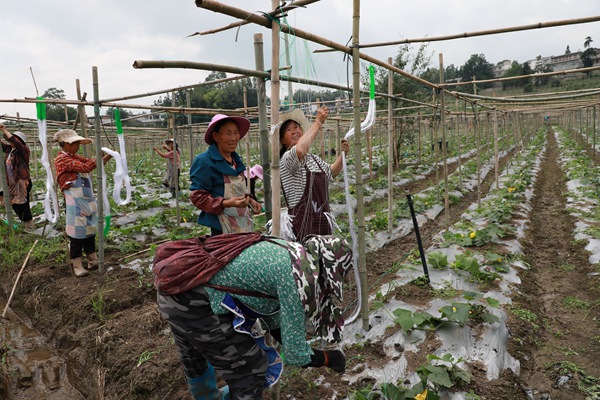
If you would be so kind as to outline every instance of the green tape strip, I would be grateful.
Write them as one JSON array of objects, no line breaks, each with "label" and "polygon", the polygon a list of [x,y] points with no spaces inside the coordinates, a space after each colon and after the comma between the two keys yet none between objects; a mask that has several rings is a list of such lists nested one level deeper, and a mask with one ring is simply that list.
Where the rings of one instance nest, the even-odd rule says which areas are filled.
[{"label": "green tape strip", "polygon": [[113,215],[107,215],[105,218],[105,222],[103,234],[106,237],[108,234],[109,233],[112,216]]},{"label": "green tape strip", "polygon": [[[37,117],[38,120],[46,120],[46,104],[44,103],[36,103]],[[37,97],[38,100],[42,100],[45,98],[41,97]]]},{"label": "green tape strip", "polygon": [[369,66],[370,82],[370,99],[374,99],[375,97],[375,77],[374,79],[375,69],[373,65]]},{"label": "green tape strip", "polygon": [[117,134],[123,134],[123,130],[120,115],[120,110],[117,108],[115,108],[114,111],[115,122],[117,131]]}]

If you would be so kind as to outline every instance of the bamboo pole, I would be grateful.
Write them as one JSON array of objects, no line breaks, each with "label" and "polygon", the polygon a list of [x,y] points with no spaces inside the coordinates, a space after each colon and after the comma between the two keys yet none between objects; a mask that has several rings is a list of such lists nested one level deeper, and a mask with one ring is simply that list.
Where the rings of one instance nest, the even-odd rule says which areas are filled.
[{"label": "bamboo pole", "polygon": [[[435,88],[435,85],[425,80],[410,74],[399,68],[357,51],[352,47],[346,46],[297,28],[285,25],[276,24],[278,29],[285,33],[290,33],[296,36],[334,49],[364,60],[387,69],[391,69],[397,73],[431,88]],[[221,13],[257,24],[270,29],[274,28],[271,18],[224,4],[214,0],[196,0],[196,6],[202,8]]]},{"label": "bamboo pole", "polygon": [[499,171],[500,167],[499,162],[498,137],[498,111],[494,109],[493,118],[493,122],[494,148],[495,170],[495,179],[496,189],[500,189],[499,182]]},{"label": "bamboo pole", "polygon": [[[87,119],[85,111],[85,107],[82,105],[78,105],[78,116],[82,127],[81,131],[84,138],[88,138],[87,125]],[[79,79],[76,79],[76,89],[77,99],[84,102],[87,94],[85,92],[83,95],[81,94],[80,81]],[[83,146],[83,153],[84,157],[89,157],[88,152],[88,148],[85,146]],[[76,119],[75,124],[74,129],[76,129],[77,121]]]},{"label": "bamboo pole", "polygon": [[361,130],[360,109],[360,66],[359,39],[360,17],[360,0],[353,0],[352,50],[353,84],[354,143],[355,151],[355,168],[356,172],[355,185],[356,189],[357,203],[358,253],[358,260],[361,289],[362,323],[363,330],[369,330],[369,315],[366,256],[364,204],[362,170]]},{"label": "bamboo pole", "polygon": [[[279,122],[279,92],[280,86],[279,63],[279,35],[280,31],[278,21],[271,21],[272,41],[272,49],[271,72],[270,76],[271,80],[271,126],[276,126]],[[275,237],[280,235],[280,220],[281,214],[280,191],[280,181],[279,150],[280,144],[278,135],[273,134],[271,139],[272,149],[271,167],[272,205],[273,210],[272,219],[272,233]],[[279,6],[279,0],[272,0],[272,8],[275,9]]]},{"label": "bamboo pole", "polygon": [[104,273],[104,207],[103,200],[102,173],[104,166],[102,159],[101,142],[100,109],[99,92],[98,71],[97,67],[93,65],[92,70],[93,85],[94,101],[94,116],[95,130],[96,160],[96,180],[98,197],[97,198],[97,209],[98,221],[97,225],[98,239],[98,264],[100,274]]},{"label": "bamboo pole", "polygon": [[[172,68],[191,69],[196,69],[241,74],[247,77],[253,77],[265,79],[270,79],[272,75],[268,72],[241,68],[227,65],[223,65],[211,63],[196,62],[177,60],[168,61],[162,60],[136,60],[133,64],[134,69],[168,69]],[[346,86],[304,78],[294,77],[288,77],[282,74],[278,79],[307,85],[320,86],[347,92],[353,90]],[[388,93],[375,93],[380,97],[387,97]],[[369,93],[367,89],[360,92]]]},{"label": "bamboo pole", "polygon": [[[260,145],[260,150],[261,164],[263,171],[264,204],[266,219],[267,221],[272,219],[272,201],[271,172],[269,164],[269,136],[266,97],[266,87],[265,80],[260,78],[256,78],[257,82],[257,100],[259,119]],[[258,33],[254,35],[255,68],[259,71],[264,71],[264,63],[263,38],[262,34]]]},{"label": "bamboo pole", "polygon": [[[444,198],[445,220],[446,231],[448,230],[450,225],[449,202],[449,193],[448,170],[447,160],[448,156],[445,115],[445,106],[444,91],[440,90],[440,128],[442,136],[443,165],[444,183]],[[444,83],[443,53],[439,53],[439,62],[440,84]]]},{"label": "bamboo pole", "polygon": [[366,44],[361,44],[361,48],[367,48],[387,46],[393,46],[403,44],[427,42],[450,40],[480,36],[514,32],[528,30],[556,27],[568,25],[588,23],[600,21],[600,16],[593,16],[591,17],[587,17],[574,19],[543,22],[532,24],[478,31],[461,33],[442,36],[436,36],[401,40]]},{"label": "bamboo pole", "polygon": [[[387,167],[388,178],[388,233],[391,234],[393,229],[393,149],[394,145],[393,140],[393,104],[392,99],[388,98],[388,169]],[[393,72],[388,69],[388,94],[393,94]],[[389,57],[387,62],[391,65],[393,61],[391,57]]]},{"label": "bamboo pole", "polygon": [[17,286],[23,271],[30,257],[32,252],[37,244],[39,240],[37,238],[28,252],[20,270],[17,276],[9,297],[2,314],[2,318],[5,318],[5,316],[11,302]]}]

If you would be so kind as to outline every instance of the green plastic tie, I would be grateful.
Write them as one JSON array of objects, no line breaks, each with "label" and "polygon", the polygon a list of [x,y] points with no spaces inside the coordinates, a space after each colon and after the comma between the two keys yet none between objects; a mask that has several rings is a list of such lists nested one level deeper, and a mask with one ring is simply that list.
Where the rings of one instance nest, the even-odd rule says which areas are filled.
[{"label": "green plastic tie", "polygon": [[[46,104],[44,103],[36,103],[37,117],[38,120],[46,120]],[[44,100],[44,98],[40,96],[41,97],[37,97],[38,100]]]},{"label": "green plastic tie", "polygon": [[373,65],[370,65],[369,67],[370,81],[370,99],[374,99],[375,97],[375,80],[374,76],[375,72],[375,69]]},{"label": "green plastic tie", "polygon": [[123,134],[123,130],[120,115],[120,110],[117,108],[115,108],[114,111],[115,122],[116,126],[117,134]]},{"label": "green plastic tie", "polygon": [[112,217],[112,215],[108,215],[106,216],[105,217],[105,222],[103,234],[105,238],[108,235],[110,228],[111,221]]}]

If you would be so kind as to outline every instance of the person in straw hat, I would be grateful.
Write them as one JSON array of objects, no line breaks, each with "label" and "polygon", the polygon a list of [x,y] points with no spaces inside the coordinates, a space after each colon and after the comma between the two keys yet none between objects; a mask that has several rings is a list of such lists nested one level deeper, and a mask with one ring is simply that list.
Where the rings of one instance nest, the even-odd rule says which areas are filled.
[{"label": "person in straw hat", "polygon": [[179,183],[180,165],[180,155],[179,146],[175,144],[173,139],[169,138],[164,141],[163,148],[167,151],[163,154],[155,147],[152,149],[160,156],[167,159],[167,168],[165,177],[163,181],[163,185],[168,188],[172,196],[175,197],[176,191],[176,187]]},{"label": "person in straw hat", "polygon": [[349,147],[347,140],[342,140],[340,153],[333,164],[329,165],[318,156],[310,153],[310,148],[323,124],[329,115],[329,110],[325,105],[318,109],[315,121],[311,126],[303,111],[298,108],[286,113],[280,114],[280,124],[278,130],[279,139],[281,144],[280,153],[280,167],[282,191],[287,205],[295,240],[302,242],[306,236],[310,234],[329,235],[333,233],[334,219],[329,213],[329,181],[333,180],[342,170],[342,152],[348,155]]},{"label": "person in straw hat", "polygon": [[[69,249],[71,262],[75,276],[80,277],[88,275],[88,270],[98,268],[98,258],[96,252],[95,237],[97,229],[97,203],[93,192],[91,172],[96,168],[96,159],[83,157],[76,154],[82,144],[90,144],[93,140],[79,136],[73,129],[61,129],[54,136],[54,141],[62,148],[55,160],[56,180],[65,198],[66,210],[66,232],[70,240]],[[88,261],[87,270],[82,265],[82,254],[84,250]],[[106,154],[102,158],[104,165],[113,156]]]},{"label": "person in straw hat", "polygon": [[[22,132],[16,131],[11,134],[7,129],[5,125],[0,123],[0,129],[4,140],[2,140],[2,149],[5,154],[4,162],[5,162],[10,204],[18,217],[24,223],[26,231],[34,228],[30,204],[30,194],[32,187],[29,164],[30,158],[30,150],[26,143],[26,137]],[[0,186],[0,203],[4,205],[4,194]]]},{"label": "person in straw hat", "polygon": [[190,168],[190,201],[201,210],[198,220],[199,224],[210,227],[212,236],[224,233],[239,233],[252,231],[252,223],[251,212],[259,213],[263,207],[246,190],[246,181],[243,173],[246,169],[239,154],[235,151],[240,140],[248,133],[250,126],[250,121],[246,118],[238,116],[229,116],[222,114],[217,114],[211,119],[205,135],[205,142],[210,145],[206,151],[196,156]]}]

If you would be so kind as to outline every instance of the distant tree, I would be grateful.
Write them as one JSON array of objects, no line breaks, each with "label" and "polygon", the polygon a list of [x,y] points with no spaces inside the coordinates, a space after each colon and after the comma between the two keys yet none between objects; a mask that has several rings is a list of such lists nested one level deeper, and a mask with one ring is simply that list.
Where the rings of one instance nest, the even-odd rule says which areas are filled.
[{"label": "distant tree", "polygon": [[[67,118],[70,120],[74,120],[77,116],[77,111],[75,108],[71,107],[61,104],[47,104],[46,109],[46,116],[47,120],[54,121],[65,121],[65,108],[67,112]],[[48,89],[43,93],[42,97],[46,99],[65,99],[64,90],[53,87]]]},{"label": "distant tree", "polygon": [[[536,62],[534,71],[534,74],[540,74],[549,72],[553,71],[551,67],[547,65],[543,65],[543,61],[541,55],[536,56]],[[534,78],[534,82],[535,86],[544,86],[550,81],[550,77],[546,76],[539,76]]]},{"label": "distant tree", "polygon": [[[465,81],[472,81],[474,76],[475,76],[477,80],[484,80],[493,78],[493,65],[487,61],[483,54],[473,54],[470,58],[459,70],[459,76]],[[491,87],[490,83],[477,85],[482,88]],[[468,90],[472,92],[473,90],[472,85],[469,85]]]},{"label": "distant tree", "polygon": [[[433,75],[432,72],[439,70],[435,68],[429,68],[432,53],[428,52],[427,44],[422,44],[415,54],[411,45],[405,45],[400,47],[397,54],[394,58],[392,64],[396,67],[414,76],[420,77],[428,72],[432,75],[422,79],[430,80],[434,83],[439,83],[439,73]],[[399,74],[393,74],[393,93],[401,97],[418,101],[427,101],[431,96],[432,92],[430,88],[411,79]],[[376,90],[380,92],[388,93],[388,71],[383,68],[377,68],[376,73]],[[401,107],[415,105],[413,103],[402,100],[394,100],[394,107]],[[387,99],[383,99],[380,107],[387,107]],[[366,77],[363,83],[367,84]]]},{"label": "distant tree", "polygon": [[566,49],[564,54],[566,55],[571,54],[571,51],[569,45],[567,45]]},{"label": "distant tree", "polygon": [[[584,46],[585,50],[581,53],[580,57],[582,64],[584,68],[591,67],[594,65],[594,61],[596,54],[596,50],[591,45],[593,41],[589,35],[584,42]],[[587,72],[588,77],[591,75],[591,71]]]},{"label": "distant tree", "polygon": [[[513,61],[510,68],[504,73],[503,77],[514,77],[523,75],[523,67],[517,61]],[[525,85],[524,84],[521,79],[519,80],[515,80],[503,81],[503,88],[505,89],[517,87]]]}]

